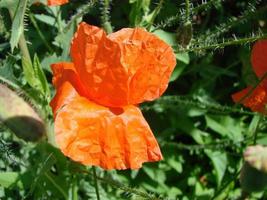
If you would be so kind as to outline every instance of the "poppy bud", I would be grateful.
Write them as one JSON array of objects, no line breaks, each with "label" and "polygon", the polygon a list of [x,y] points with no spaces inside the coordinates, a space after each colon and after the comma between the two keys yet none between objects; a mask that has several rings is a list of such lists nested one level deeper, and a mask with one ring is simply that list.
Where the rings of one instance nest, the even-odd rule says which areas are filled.
[{"label": "poppy bud", "polygon": [[45,132],[45,128],[44,123],[42,120],[30,105],[14,92],[4,85],[0,83],[0,123],[2,123],[20,138],[21,138],[27,141],[37,141],[43,136]]},{"label": "poppy bud", "polygon": [[264,147],[260,145],[255,145],[257,146],[252,146],[248,147],[244,153],[244,158],[246,162],[247,162],[253,167],[263,172],[267,173],[267,147]]},{"label": "poppy bud", "polygon": [[267,185],[267,154],[267,148],[259,145],[255,146],[252,146],[247,148],[244,154],[244,158],[245,162],[242,168],[240,178],[241,186],[243,191],[250,192],[254,192],[261,191],[265,189]]},{"label": "poppy bud", "polygon": [[178,27],[177,32],[177,38],[178,44],[185,48],[188,46],[192,38],[192,35],[193,31],[192,24],[189,20],[188,22],[186,22],[180,26]]}]

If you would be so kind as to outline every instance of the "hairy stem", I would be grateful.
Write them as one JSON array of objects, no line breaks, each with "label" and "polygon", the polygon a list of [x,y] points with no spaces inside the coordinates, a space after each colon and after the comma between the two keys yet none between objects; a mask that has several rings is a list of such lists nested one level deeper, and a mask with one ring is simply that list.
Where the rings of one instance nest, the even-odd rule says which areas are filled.
[{"label": "hairy stem", "polygon": [[267,34],[261,34],[254,36],[245,38],[241,38],[237,39],[237,38],[220,43],[214,44],[205,45],[201,46],[191,47],[186,49],[182,48],[176,50],[177,53],[186,52],[195,52],[207,50],[212,49],[221,49],[227,46],[235,45],[239,45],[249,43],[265,38],[267,38]]},{"label": "hairy stem", "polygon": [[93,165],[92,169],[93,171],[94,182],[96,194],[97,200],[100,200],[99,190],[98,185],[97,178],[96,169]]},{"label": "hairy stem", "polygon": [[101,13],[101,17],[102,25],[106,32],[109,34],[113,32],[113,30],[110,20],[109,13],[110,5],[110,1],[108,0],[101,0],[100,3],[101,1],[102,8]]},{"label": "hairy stem", "polygon": [[190,1],[189,0],[185,0],[185,4],[186,18],[186,22],[188,22],[190,17]]},{"label": "hairy stem", "polygon": [[41,31],[37,23],[32,14],[29,14],[29,17],[31,21],[37,32],[44,44],[51,53],[53,53],[53,49],[52,48],[49,44],[45,38],[45,37]]}]

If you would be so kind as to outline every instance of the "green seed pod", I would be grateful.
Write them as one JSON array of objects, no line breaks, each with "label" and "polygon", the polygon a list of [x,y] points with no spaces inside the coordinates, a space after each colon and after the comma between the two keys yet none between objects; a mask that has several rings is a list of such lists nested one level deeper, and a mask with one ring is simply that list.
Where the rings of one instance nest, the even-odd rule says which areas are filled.
[{"label": "green seed pod", "polygon": [[177,40],[178,44],[185,48],[189,45],[192,38],[193,31],[192,24],[190,21],[187,22],[178,27],[177,32]]},{"label": "green seed pod", "polygon": [[21,138],[27,141],[36,141],[40,139],[45,133],[45,128],[43,120],[41,119],[35,111],[30,105],[30,104],[24,101],[24,99],[19,96],[14,92],[4,85],[0,83],[0,123],[3,123],[5,125],[20,138]]},{"label": "green seed pod", "polygon": [[267,148],[259,145],[255,145],[257,146],[252,146],[248,147],[244,153],[244,158],[245,162],[242,168],[240,177],[240,181],[242,190],[249,193],[263,191],[267,186]]}]

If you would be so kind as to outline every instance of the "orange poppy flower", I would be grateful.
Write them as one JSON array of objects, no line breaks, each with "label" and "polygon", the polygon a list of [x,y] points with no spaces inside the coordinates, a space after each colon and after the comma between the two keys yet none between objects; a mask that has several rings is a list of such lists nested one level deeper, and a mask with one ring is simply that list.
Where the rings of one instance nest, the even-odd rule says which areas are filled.
[{"label": "orange poppy flower", "polygon": [[67,1],[69,0],[47,0],[47,5],[50,6],[56,6],[61,5],[69,2]]},{"label": "orange poppy flower", "polygon": [[73,39],[71,49],[71,55],[76,69],[84,86],[88,89],[89,98],[102,105],[106,106],[115,107],[133,104],[138,104],[146,101],[150,101],[159,97],[166,90],[171,73],[175,66],[176,61],[171,47],[154,35],[145,31],[144,29],[138,28],[133,29],[129,28],[125,28],[115,33],[108,35],[101,29],[97,27],[88,25],[85,23],[81,23]]},{"label": "orange poppy flower", "polygon": [[87,165],[95,165],[107,169],[139,169],[144,162],[160,161],[162,157],[158,144],[148,124],[136,104],[158,98],[167,88],[169,78],[176,63],[175,57],[171,47],[152,34],[140,28],[131,29],[127,28],[107,36],[102,29],[81,22],[72,42],[71,51],[73,63],[62,62],[52,65],[53,77],[53,83],[57,90],[56,94],[50,104],[54,112],[56,142],[63,153],[72,159]]},{"label": "orange poppy flower", "polygon": [[[233,101],[237,103],[239,102],[243,104],[244,106],[249,107],[252,111],[259,112],[266,114],[267,112],[266,108],[267,98],[267,81],[263,80],[249,95],[250,90],[251,91],[252,87],[250,86],[243,90],[232,95]],[[262,78],[267,72],[267,40],[263,40],[256,42],[254,46],[253,45],[251,60],[252,65],[253,69],[258,77],[258,78]]]},{"label": "orange poppy flower", "polygon": [[57,6],[62,5],[66,3],[68,3],[69,0],[47,0],[46,3],[43,1],[36,1],[35,0],[34,5],[40,5],[41,2],[49,6]]}]

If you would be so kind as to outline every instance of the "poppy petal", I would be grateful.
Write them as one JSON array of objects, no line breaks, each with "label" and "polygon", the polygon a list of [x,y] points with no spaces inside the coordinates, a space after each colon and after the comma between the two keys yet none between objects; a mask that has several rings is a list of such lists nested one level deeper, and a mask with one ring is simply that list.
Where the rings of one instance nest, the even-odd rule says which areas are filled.
[{"label": "poppy petal", "polygon": [[69,2],[67,1],[69,0],[47,0],[47,5],[50,6],[56,6],[61,5]]},{"label": "poppy petal", "polygon": [[[232,95],[233,100],[237,103],[242,100],[242,102],[241,102],[244,106],[249,108],[253,111],[256,112],[265,113],[267,112],[266,108],[267,96],[267,91],[263,86],[259,85],[254,89],[250,95],[249,96],[248,94],[252,88],[251,86],[236,93]],[[247,94],[248,96],[246,97]]]},{"label": "poppy petal", "polygon": [[110,108],[99,105],[83,97],[76,95],[69,103],[59,110],[55,120],[55,129],[56,141],[63,153],[75,161],[80,162],[86,165],[92,165],[99,166],[105,169],[128,169],[126,168],[136,169],[140,168],[144,162],[150,162],[162,160],[162,156],[157,142],[152,133],[139,108],[131,105],[121,108]]},{"label": "poppy petal", "polygon": [[176,64],[176,60],[172,48],[156,36],[140,28],[131,29],[127,28],[111,34],[107,36],[103,30],[97,27],[89,25],[85,23],[81,23],[73,39],[71,49],[71,55],[77,71],[83,84],[88,90],[88,94],[93,100],[102,105],[113,107],[119,107],[131,104],[138,104],[146,101],[150,101],[159,97],[166,90],[170,76]]},{"label": "poppy petal", "polygon": [[86,92],[78,77],[74,68],[73,63],[63,62],[59,63],[56,63],[51,65],[51,66],[53,73],[53,81],[52,79],[53,84],[57,90],[55,97],[54,97],[50,103],[51,106],[54,114],[55,115],[58,109],[59,109],[65,104],[68,102],[75,96],[74,93],[78,92],[81,96],[86,96]]},{"label": "poppy petal", "polygon": [[261,40],[257,42],[256,42],[253,47],[252,52],[251,60],[253,67],[254,70],[257,76],[260,78],[267,72],[267,40]]}]

